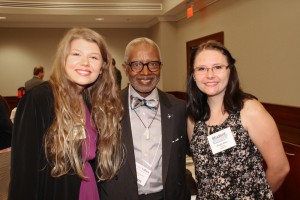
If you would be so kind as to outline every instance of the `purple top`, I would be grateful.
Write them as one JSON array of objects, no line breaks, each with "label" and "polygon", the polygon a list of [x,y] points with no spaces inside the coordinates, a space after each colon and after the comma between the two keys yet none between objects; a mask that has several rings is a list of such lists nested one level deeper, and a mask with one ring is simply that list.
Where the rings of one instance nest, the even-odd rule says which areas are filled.
[{"label": "purple top", "polygon": [[84,162],[84,173],[87,178],[86,180],[82,180],[81,183],[79,196],[79,200],[98,200],[100,199],[96,182],[94,172],[89,162],[89,160],[93,160],[94,159],[96,155],[97,135],[97,131],[95,127],[91,124],[91,120],[90,113],[87,107],[85,105],[86,121],[86,138],[83,144],[82,149],[82,158]]}]

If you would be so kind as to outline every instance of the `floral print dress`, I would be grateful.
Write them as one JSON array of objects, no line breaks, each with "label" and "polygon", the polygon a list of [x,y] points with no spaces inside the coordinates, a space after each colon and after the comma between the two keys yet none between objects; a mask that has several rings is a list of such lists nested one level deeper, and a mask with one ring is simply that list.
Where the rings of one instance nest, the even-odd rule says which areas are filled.
[{"label": "floral print dress", "polygon": [[205,122],[201,121],[196,122],[190,144],[193,160],[195,164],[195,171],[197,182],[197,200],[204,199],[249,199],[262,200],[273,199],[273,195],[267,182],[263,166],[263,159],[259,151],[250,138],[249,134],[241,124],[240,111],[234,114],[230,114],[226,120],[220,126],[213,126],[213,133],[217,132],[226,128],[230,127],[232,133],[236,143],[235,146],[215,154],[213,154],[207,138],[208,134],[208,127]]}]

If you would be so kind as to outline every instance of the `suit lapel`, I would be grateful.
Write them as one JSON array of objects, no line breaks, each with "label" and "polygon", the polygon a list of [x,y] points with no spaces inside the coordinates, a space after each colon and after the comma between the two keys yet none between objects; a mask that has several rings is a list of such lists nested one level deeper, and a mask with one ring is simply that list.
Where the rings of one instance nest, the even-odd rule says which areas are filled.
[{"label": "suit lapel", "polygon": [[[165,184],[166,179],[168,170],[172,143],[175,124],[174,126],[174,110],[170,101],[166,94],[165,94],[158,89],[159,95],[160,107],[161,111],[161,115],[162,137],[162,174],[163,184]],[[123,103],[124,109],[124,114],[123,118],[121,122],[122,128],[122,133],[123,141],[126,147],[127,154],[126,154],[129,165],[132,172],[136,179],[136,169],[134,152],[134,148],[132,135],[130,119],[128,101],[128,87],[123,89],[121,93],[121,99]]]},{"label": "suit lapel", "polygon": [[173,137],[174,121],[174,115],[171,102],[169,100],[166,94],[165,94],[159,90],[159,96],[161,111],[161,116],[162,136],[162,174],[163,184],[165,184],[166,179],[168,170],[170,157],[171,151],[171,146]]},{"label": "suit lapel", "polygon": [[137,178],[136,171],[135,159],[134,150],[133,140],[132,135],[130,119],[128,101],[128,91],[129,87],[128,87],[121,91],[121,100],[123,104],[124,110],[124,114],[123,118],[121,122],[122,130],[122,135],[124,144],[126,148],[126,157],[128,161],[130,168],[134,177]]}]

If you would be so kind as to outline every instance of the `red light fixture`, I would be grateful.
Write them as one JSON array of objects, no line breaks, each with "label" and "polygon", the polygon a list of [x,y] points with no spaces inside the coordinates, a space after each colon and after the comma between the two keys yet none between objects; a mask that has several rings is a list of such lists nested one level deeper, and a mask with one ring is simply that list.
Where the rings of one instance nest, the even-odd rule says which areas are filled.
[{"label": "red light fixture", "polygon": [[188,19],[192,17],[194,12],[193,9],[193,5],[190,5],[187,9],[187,17]]}]

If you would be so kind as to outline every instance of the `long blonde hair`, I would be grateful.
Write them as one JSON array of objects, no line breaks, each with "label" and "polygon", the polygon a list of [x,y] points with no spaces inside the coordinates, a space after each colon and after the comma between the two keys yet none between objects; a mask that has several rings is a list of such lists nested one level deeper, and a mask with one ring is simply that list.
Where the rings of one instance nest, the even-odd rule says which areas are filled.
[{"label": "long blonde hair", "polygon": [[[121,131],[120,122],[123,112],[123,108],[119,98],[118,89],[115,84],[115,80],[113,70],[111,63],[111,57],[104,39],[96,32],[87,28],[73,28],[67,32],[59,44],[53,66],[53,70],[49,81],[53,90],[54,98],[54,107],[55,117],[44,139],[46,156],[52,168],[50,173],[54,177],[58,177],[68,173],[77,173],[82,178],[86,178],[83,171],[82,150],[82,145],[83,141],[79,134],[74,134],[75,127],[85,127],[84,116],[79,96],[82,95],[91,108],[91,117],[98,131],[97,154],[97,164],[96,173],[98,178],[102,180],[111,179],[116,173],[122,163],[123,157],[123,147],[121,143]],[[70,50],[70,43],[74,40],[80,38],[95,43],[99,46],[103,61],[102,72],[94,83],[86,87],[83,91],[79,91],[74,83],[68,80],[65,70],[65,62]]]}]

